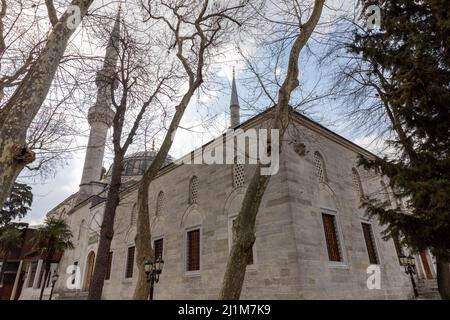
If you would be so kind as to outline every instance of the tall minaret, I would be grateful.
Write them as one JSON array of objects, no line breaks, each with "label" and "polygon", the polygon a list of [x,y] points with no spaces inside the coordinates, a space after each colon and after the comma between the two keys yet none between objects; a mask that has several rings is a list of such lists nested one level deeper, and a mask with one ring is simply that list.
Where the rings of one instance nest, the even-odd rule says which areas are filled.
[{"label": "tall minaret", "polygon": [[[104,185],[100,183],[106,139],[108,130],[112,123],[115,113],[110,107],[112,103],[111,98],[112,93],[111,86],[116,69],[118,58],[118,54],[120,31],[120,23],[121,7],[119,7],[118,13],[107,45],[105,57],[102,69],[98,71],[96,77],[97,95],[95,105],[90,108],[88,112],[88,120],[90,127],[90,133],[79,192],[78,201],[82,201],[89,197],[102,191]],[[117,83],[113,83],[114,89],[117,89]]]},{"label": "tall minaret", "polygon": [[236,83],[235,76],[235,71],[233,67],[233,73],[232,88],[230,106],[230,112],[231,128],[234,128],[240,125],[240,109],[238,96]]}]

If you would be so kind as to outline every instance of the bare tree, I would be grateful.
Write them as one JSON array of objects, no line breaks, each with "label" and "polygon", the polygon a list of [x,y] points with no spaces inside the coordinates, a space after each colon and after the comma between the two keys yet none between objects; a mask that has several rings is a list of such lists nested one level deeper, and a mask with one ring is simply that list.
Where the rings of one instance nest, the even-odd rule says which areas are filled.
[{"label": "bare tree", "polygon": [[[289,50],[288,62],[284,80],[281,84],[275,106],[274,117],[270,125],[271,129],[278,130],[281,142],[290,122],[291,107],[290,102],[292,93],[299,85],[299,60],[300,54],[307,43],[318,23],[321,16],[325,0],[315,0],[312,9],[302,1],[286,0],[277,5],[291,21],[274,21],[277,26],[284,26],[283,36],[292,41]],[[261,175],[262,164],[258,163],[247,190],[234,228],[235,235],[221,289],[220,299],[231,300],[239,299],[245,275],[248,258],[251,252],[255,239],[255,224],[261,201],[270,180],[271,175]],[[310,12],[308,20],[304,22],[306,13]]]},{"label": "bare tree", "polygon": [[[112,66],[112,71],[118,62],[117,71],[109,75],[105,74],[105,83],[98,83],[99,86],[106,86],[111,92],[112,103],[114,110],[112,141],[114,155],[108,192],[100,232],[100,236],[92,282],[88,298],[92,300],[101,300],[104,281],[107,270],[107,263],[114,232],[114,222],[117,208],[120,202],[120,190],[122,183],[123,164],[125,156],[137,133],[140,126],[149,126],[152,118],[157,118],[158,112],[158,107],[162,107],[162,100],[176,94],[176,85],[172,80],[175,74],[174,67],[159,50],[159,46],[153,41],[145,40],[150,38],[147,34],[145,38],[136,25],[130,27],[125,20],[119,20],[118,16],[112,32],[108,50],[115,50],[104,63]],[[118,92],[114,94],[117,85]]]},{"label": "bare tree", "polygon": [[[42,8],[31,1],[11,1],[2,0],[0,12],[0,51],[2,67],[7,57],[13,57],[22,38],[29,30],[39,32],[38,40],[30,45],[26,46],[26,50],[19,51],[17,64],[9,64],[9,70],[0,80],[0,98],[4,98],[5,90],[12,90],[11,94],[0,110],[0,204],[3,204],[10,191],[13,184],[19,174],[25,166],[34,161],[35,155],[26,144],[27,131],[36,115],[40,110],[50,88],[54,77],[70,39],[79,24],[94,0],[73,0],[64,12],[58,17],[53,0],[45,1],[46,16],[48,35],[46,31],[41,30],[43,22],[40,20]],[[20,23],[24,17],[32,23],[24,28]]]},{"label": "bare tree", "polygon": [[[353,55],[348,52],[354,43],[353,31],[357,31],[364,36],[368,36],[373,31],[368,30],[363,26],[365,22],[360,16],[352,19],[348,17],[336,28],[335,37],[327,44],[329,48],[323,61],[331,61],[333,65],[331,76],[333,80],[330,90],[336,98],[343,102],[342,114],[344,119],[349,119],[355,132],[362,132],[368,136],[373,135],[379,140],[389,140],[393,134],[397,135],[403,142],[407,156],[414,156],[414,145],[408,136],[398,115],[399,106],[389,102],[388,91],[394,87],[392,76],[397,70],[392,71],[375,64],[364,56]],[[384,153],[389,152],[385,148]]]},{"label": "bare tree", "polygon": [[155,158],[150,166],[146,171],[139,185],[137,205],[137,232],[135,240],[136,248],[136,261],[139,271],[137,284],[134,295],[134,299],[141,300],[148,298],[149,289],[144,268],[144,261],[154,258],[151,242],[150,221],[148,203],[148,193],[150,185],[167,156],[183,115],[193,96],[203,83],[206,69],[210,65],[214,51],[218,50],[233,30],[235,26],[239,26],[247,14],[244,9],[249,1],[245,0],[220,2],[205,0],[201,1],[191,0],[182,0],[178,1],[165,1],[155,4],[151,1],[141,4],[148,15],[149,21],[158,21],[161,28],[165,30],[167,48],[173,52],[181,64],[182,70],[188,82],[187,89],[175,107],[175,111],[162,144]]},{"label": "bare tree", "polygon": [[68,100],[72,100],[68,95],[56,98],[55,101],[46,100],[41,109],[29,127],[26,140],[29,147],[36,155],[36,160],[32,163],[28,164],[18,177],[19,180],[35,180],[39,179],[41,182],[55,175],[59,166],[64,166],[71,157],[74,152],[83,147],[77,145],[76,140],[81,134],[80,130],[73,124],[78,122],[74,114],[74,109],[72,103]]}]

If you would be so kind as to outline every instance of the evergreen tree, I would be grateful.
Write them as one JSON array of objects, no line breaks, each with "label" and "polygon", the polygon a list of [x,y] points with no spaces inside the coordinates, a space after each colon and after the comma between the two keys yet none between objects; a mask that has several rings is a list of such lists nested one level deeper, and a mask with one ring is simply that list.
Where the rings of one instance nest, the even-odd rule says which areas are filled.
[{"label": "evergreen tree", "polygon": [[4,228],[11,224],[12,221],[16,219],[20,219],[24,218],[27,213],[31,208],[31,206],[33,199],[33,195],[31,191],[31,187],[25,184],[15,183],[13,187],[10,195],[7,199],[4,205],[0,210],[0,232]]},{"label": "evergreen tree", "polygon": [[355,29],[353,40],[347,47],[353,56],[366,64],[365,72],[360,73],[366,84],[374,89],[376,96],[381,102],[395,136],[389,143],[397,150],[398,158],[386,157],[370,161],[361,159],[361,164],[388,177],[396,197],[406,199],[406,207],[390,208],[387,204],[375,199],[367,199],[364,204],[371,215],[378,217],[381,223],[387,225],[386,236],[392,236],[400,232],[403,242],[414,251],[429,249],[436,255],[439,291],[443,299],[450,299],[450,275],[448,262],[450,258],[450,131],[449,123],[450,115],[450,23],[448,5],[448,0],[416,0],[363,1],[363,8],[376,3],[381,7],[382,21],[381,29],[367,32],[359,28]]}]

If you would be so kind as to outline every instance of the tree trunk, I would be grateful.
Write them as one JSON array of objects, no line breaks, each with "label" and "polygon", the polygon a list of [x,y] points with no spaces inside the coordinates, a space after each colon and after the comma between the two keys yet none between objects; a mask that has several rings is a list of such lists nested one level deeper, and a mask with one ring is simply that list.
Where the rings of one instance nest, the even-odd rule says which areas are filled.
[{"label": "tree trunk", "polygon": [[135,239],[136,249],[136,262],[138,265],[138,282],[135,289],[134,296],[134,300],[143,300],[147,299],[148,295],[149,284],[147,283],[146,276],[143,264],[145,260],[153,258],[154,254],[151,243],[151,239],[150,220],[148,206],[148,195],[149,187],[167,157],[178,127],[191,98],[196,90],[200,85],[202,81],[201,79],[196,81],[184,96],[180,103],[177,107],[162,145],[155,158],[145,173],[141,181],[138,192],[137,209],[138,207],[137,226],[137,230]]},{"label": "tree trunk", "polygon": [[441,257],[436,257],[437,271],[437,275],[438,289],[442,300],[450,300],[450,273],[449,262],[447,259],[439,258]]},{"label": "tree trunk", "polygon": [[114,233],[114,224],[117,206],[119,205],[120,199],[120,191],[124,154],[122,153],[116,153],[114,159],[111,180],[101,227],[99,243],[95,263],[93,276],[89,291],[88,300],[101,300],[103,287],[108,265],[108,258]]},{"label": "tree trunk", "polygon": [[3,284],[3,278],[6,267],[7,259],[8,261],[9,252],[6,251],[4,254],[2,261],[2,267],[0,271],[0,284]]},{"label": "tree trunk", "polygon": [[[138,191],[137,209],[139,213],[138,220],[138,231],[135,238],[136,249],[137,247],[136,261],[138,269],[138,279],[134,294],[134,300],[146,300],[149,294],[149,283],[146,276],[144,266],[144,261],[154,259],[154,253],[151,242],[151,234],[148,207],[148,195],[149,185],[142,181]],[[150,236],[148,237],[138,237],[139,233],[143,233]]]},{"label": "tree trunk", "polygon": [[[47,95],[59,64],[67,46],[69,40],[75,30],[74,28],[69,28],[69,22],[73,17],[73,13],[68,11],[64,13],[60,20],[53,28],[50,34],[43,50],[11,97],[6,104],[0,111],[0,207],[2,206],[9,195],[14,182],[24,167],[35,159],[34,153],[29,150],[26,145],[26,133],[29,126],[38,112]],[[80,20],[84,17],[93,0],[74,0],[71,4],[80,7]]]},{"label": "tree trunk", "polygon": [[270,176],[260,176],[261,170],[259,164],[255,173],[251,180],[243,201],[242,207],[236,222],[235,233],[236,236],[229,257],[220,295],[220,299],[227,300],[239,300],[244,280],[248,257],[255,241],[255,223],[258,210],[265,190],[270,180]]},{"label": "tree trunk", "polygon": [[[226,269],[219,298],[223,300],[236,300],[240,298],[242,287],[245,277],[247,258],[255,240],[255,227],[256,217],[265,191],[270,180],[270,176],[261,176],[261,165],[258,164],[254,175],[246,192],[241,209],[238,216],[236,226],[236,237],[231,250]],[[298,78],[299,74],[298,61],[301,51],[306,44],[317,24],[320,18],[325,0],[316,0],[312,14],[307,23],[302,25],[299,35],[294,42],[291,49],[287,73],[285,80],[280,88],[273,123],[271,129],[279,130],[280,148],[281,153],[281,142],[289,124],[290,112],[290,108],[289,104],[292,92],[298,87],[299,83]]]},{"label": "tree trunk", "polygon": [[51,265],[51,259],[54,253],[54,244],[52,239],[50,239],[48,245],[48,250],[46,255],[45,264],[44,275],[44,279],[42,283],[41,281],[41,287],[39,300],[42,300],[45,288],[48,278]]}]

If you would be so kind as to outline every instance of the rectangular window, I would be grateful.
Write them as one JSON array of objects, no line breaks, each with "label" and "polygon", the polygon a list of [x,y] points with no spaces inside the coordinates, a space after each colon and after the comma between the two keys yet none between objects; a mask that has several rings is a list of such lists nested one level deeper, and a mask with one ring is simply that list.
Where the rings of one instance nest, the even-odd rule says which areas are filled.
[{"label": "rectangular window", "polygon": [[163,238],[154,241],[154,249],[155,259],[159,259],[157,258],[163,259]]},{"label": "rectangular window", "polygon": [[110,280],[111,272],[112,265],[113,253],[111,250],[108,255],[107,270],[105,276],[105,280]]},{"label": "rectangular window", "polygon": [[134,260],[135,252],[135,248],[134,246],[128,248],[127,262],[126,267],[126,278],[132,278],[133,276]]},{"label": "rectangular window", "polygon": [[197,230],[193,230],[188,232],[187,235],[187,248],[186,257],[187,255],[186,265],[187,271],[199,271],[200,269],[200,231],[198,228]]},{"label": "rectangular window", "polygon": [[343,262],[342,257],[337,230],[336,221],[336,216],[329,214],[322,214],[325,235],[329,260],[333,262]]},{"label": "rectangular window", "polygon": [[370,264],[378,264],[379,262],[374,239],[373,234],[372,227],[370,224],[366,223],[362,223],[362,225],[366,246],[369,257]]}]

